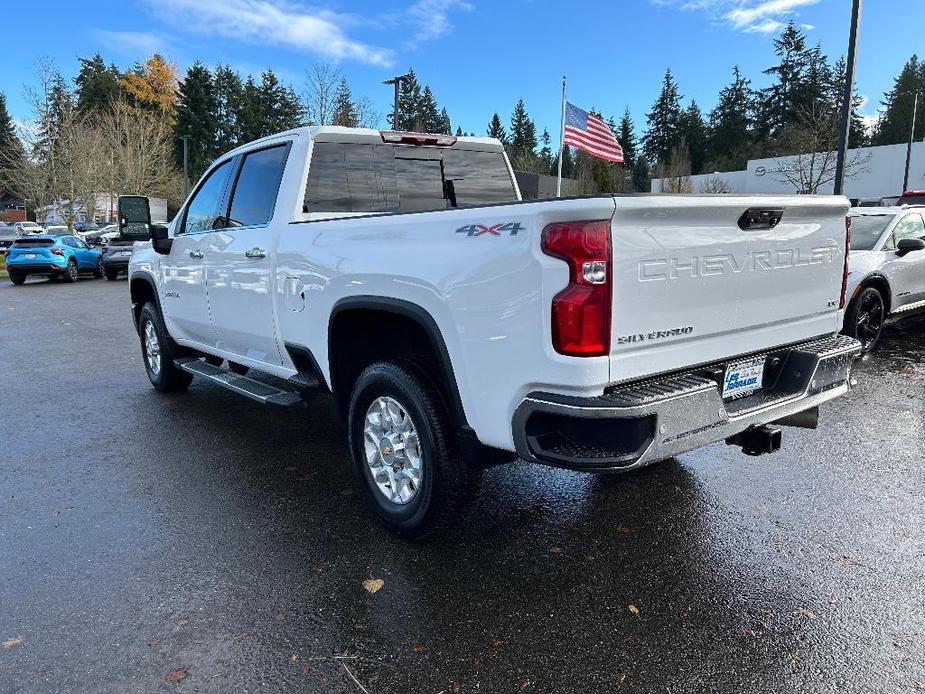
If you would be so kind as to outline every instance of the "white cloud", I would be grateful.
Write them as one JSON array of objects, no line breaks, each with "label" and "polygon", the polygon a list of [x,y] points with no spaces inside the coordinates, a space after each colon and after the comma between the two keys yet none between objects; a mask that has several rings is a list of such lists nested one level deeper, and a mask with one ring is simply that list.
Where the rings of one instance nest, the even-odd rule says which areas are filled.
[{"label": "white cloud", "polygon": [[158,52],[164,52],[168,45],[159,35],[149,32],[115,31],[98,29],[95,33],[98,37],[108,48],[112,48],[118,52],[135,56],[139,54],[149,55]]},{"label": "white cloud", "polygon": [[[798,13],[800,9],[817,4],[821,0],[650,0],[653,4],[664,7],[674,7],[684,11],[698,11],[707,13],[713,20],[727,25],[734,30],[750,33],[772,33],[783,27],[783,21]],[[805,30],[813,29],[813,25],[802,24]]]},{"label": "white cloud", "polygon": [[408,8],[407,15],[417,28],[415,34],[408,43],[412,46],[444,35],[450,31],[451,25],[449,14],[451,10],[462,10],[467,11],[472,9],[472,5],[462,0],[418,0]]},{"label": "white cloud", "polygon": [[336,60],[347,59],[380,66],[391,66],[394,53],[389,49],[369,45],[351,38],[346,34],[344,28],[354,21],[352,17],[278,0],[148,0],[151,7],[163,20],[187,29],[210,35],[218,35],[255,44],[287,46]]}]

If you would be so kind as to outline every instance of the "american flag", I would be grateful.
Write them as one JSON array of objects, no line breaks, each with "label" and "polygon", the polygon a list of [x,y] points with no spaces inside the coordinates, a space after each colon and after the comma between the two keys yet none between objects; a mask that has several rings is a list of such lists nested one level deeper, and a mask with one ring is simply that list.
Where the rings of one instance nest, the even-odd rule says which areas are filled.
[{"label": "american flag", "polygon": [[563,144],[576,147],[594,156],[611,162],[620,163],[624,161],[623,150],[615,135],[601,117],[583,110],[567,102],[566,109],[565,131]]}]

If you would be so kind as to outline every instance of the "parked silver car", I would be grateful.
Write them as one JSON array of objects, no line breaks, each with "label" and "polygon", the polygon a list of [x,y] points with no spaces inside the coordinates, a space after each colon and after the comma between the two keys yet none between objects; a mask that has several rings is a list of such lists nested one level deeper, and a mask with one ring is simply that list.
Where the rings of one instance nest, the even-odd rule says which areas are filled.
[{"label": "parked silver car", "polygon": [[925,206],[879,207],[852,208],[849,214],[851,221],[851,242],[847,294],[849,301],[845,314],[843,332],[861,341],[865,351],[873,350],[885,322],[891,322],[925,309]]}]

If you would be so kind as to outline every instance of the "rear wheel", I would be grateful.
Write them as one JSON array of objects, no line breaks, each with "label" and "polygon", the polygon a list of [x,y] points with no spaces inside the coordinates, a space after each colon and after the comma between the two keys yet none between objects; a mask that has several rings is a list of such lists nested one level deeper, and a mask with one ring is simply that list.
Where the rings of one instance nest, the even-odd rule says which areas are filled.
[{"label": "rear wheel", "polygon": [[65,282],[73,283],[77,281],[78,277],[78,267],[76,261],[70,259],[67,264],[65,271],[62,276]]},{"label": "rear wheel", "polygon": [[167,332],[160,314],[155,304],[147,302],[142,309],[139,320],[139,331],[147,375],[153,386],[160,392],[171,392],[185,390],[192,382],[192,375],[176,367],[174,363],[173,344]]},{"label": "rear wheel", "polygon": [[96,266],[93,273],[96,278],[100,278],[103,277],[105,272],[103,264],[102,258],[100,257],[97,262]]},{"label": "rear wheel", "polygon": [[9,278],[13,285],[22,285],[26,279],[26,275],[11,271],[9,274]]},{"label": "rear wheel", "polygon": [[454,521],[474,495],[479,473],[468,466],[458,452],[449,412],[443,397],[425,372],[409,362],[383,362],[372,364],[360,375],[351,395],[348,417],[348,435],[355,474],[362,484],[368,504],[389,528],[407,537],[421,537]]},{"label": "rear wheel", "polygon": [[866,287],[860,293],[850,304],[845,316],[844,327],[844,333],[861,341],[863,353],[872,351],[879,339],[886,314],[885,302],[879,290],[873,287]]}]

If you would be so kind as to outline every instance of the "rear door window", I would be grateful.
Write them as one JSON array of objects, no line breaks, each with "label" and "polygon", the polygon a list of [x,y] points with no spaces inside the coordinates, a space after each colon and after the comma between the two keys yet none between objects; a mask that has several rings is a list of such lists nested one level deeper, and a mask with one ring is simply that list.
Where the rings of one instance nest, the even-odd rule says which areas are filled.
[{"label": "rear door window", "polygon": [[229,227],[266,225],[272,218],[286,161],[290,147],[289,143],[251,152],[245,155],[234,187],[228,221]]}]

